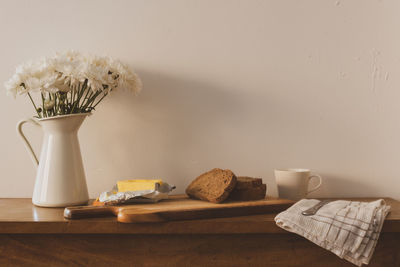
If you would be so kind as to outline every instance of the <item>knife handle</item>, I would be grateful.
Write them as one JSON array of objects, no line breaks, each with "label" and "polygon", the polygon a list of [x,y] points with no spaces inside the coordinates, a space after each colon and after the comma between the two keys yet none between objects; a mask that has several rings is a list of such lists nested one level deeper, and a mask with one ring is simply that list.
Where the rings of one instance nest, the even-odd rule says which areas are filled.
[{"label": "knife handle", "polygon": [[118,211],[119,207],[113,206],[74,206],[72,207],[66,207],[64,210],[64,217],[68,219],[88,218],[95,217],[110,216],[115,214],[119,212]]}]

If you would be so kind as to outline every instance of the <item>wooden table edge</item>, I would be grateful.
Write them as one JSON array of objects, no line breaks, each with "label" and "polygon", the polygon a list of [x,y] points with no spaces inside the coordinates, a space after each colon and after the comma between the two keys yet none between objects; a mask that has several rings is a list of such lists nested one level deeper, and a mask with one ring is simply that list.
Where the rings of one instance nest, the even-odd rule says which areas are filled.
[{"label": "wooden table edge", "polygon": [[[46,219],[33,220],[28,217],[25,218],[16,216],[13,218],[0,219],[0,234],[277,234],[290,233],[276,226],[273,219],[275,214],[256,215],[228,218],[224,218],[197,220],[177,221],[158,223],[147,223],[129,224],[117,222],[117,218],[102,218],[70,220],[64,219],[61,210],[49,209],[48,211],[55,211],[55,215]],[[385,221],[382,231],[384,233],[400,233],[400,202],[389,198],[385,198],[392,206],[393,214],[389,214]],[[31,212],[36,208],[33,206],[27,207],[29,200],[18,200],[26,205],[25,212]],[[17,200],[9,199],[6,201],[19,201]],[[379,199],[377,198],[369,198],[368,200]],[[5,209],[5,204],[2,208]]]}]

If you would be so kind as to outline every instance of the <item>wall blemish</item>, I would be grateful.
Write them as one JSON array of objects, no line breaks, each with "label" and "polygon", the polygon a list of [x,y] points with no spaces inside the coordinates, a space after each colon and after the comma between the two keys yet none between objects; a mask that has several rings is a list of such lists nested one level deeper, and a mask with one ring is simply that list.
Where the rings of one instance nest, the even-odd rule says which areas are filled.
[{"label": "wall blemish", "polygon": [[386,71],[385,77],[385,81],[388,81],[389,77],[389,73],[387,72]]},{"label": "wall blemish", "polygon": [[377,61],[378,63],[378,58],[380,54],[380,52],[376,50],[373,50],[372,55],[373,55],[372,66],[372,72],[371,77],[372,75],[372,80],[371,91],[373,92],[377,91],[376,90],[377,83],[380,75],[380,69],[378,66]]}]

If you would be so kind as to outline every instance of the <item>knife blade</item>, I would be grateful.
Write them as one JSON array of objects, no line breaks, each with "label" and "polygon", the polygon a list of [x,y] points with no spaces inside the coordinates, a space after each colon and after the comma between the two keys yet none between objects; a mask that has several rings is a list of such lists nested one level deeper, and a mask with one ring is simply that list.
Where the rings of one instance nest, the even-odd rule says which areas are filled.
[{"label": "knife blade", "polygon": [[315,215],[318,210],[322,207],[328,203],[332,201],[333,200],[323,200],[321,201],[317,204],[310,208],[306,210],[301,213],[302,215],[307,216]]}]

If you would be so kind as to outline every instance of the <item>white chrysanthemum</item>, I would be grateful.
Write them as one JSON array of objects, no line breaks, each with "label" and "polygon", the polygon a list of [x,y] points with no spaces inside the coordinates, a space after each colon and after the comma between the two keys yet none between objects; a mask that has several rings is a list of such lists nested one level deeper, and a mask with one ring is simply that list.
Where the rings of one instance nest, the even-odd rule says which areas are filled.
[{"label": "white chrysanthemum", "polygon": [[88,56],[86,61],[89,65],[93,65],[97,67],[106,68],[104,69],[109,69],[108,60],[106,57],[92,56]]},{"label": "white chrysanthemum", "polygon": [[6,87],[7,94],[12,95],[15,97],[18,93],[20,93],[25,90],[22,86],[22,80],[20,75],[18,74],[14,74],[10,80],[4,83],[5,89]]},{"label": "white chrysanthemum", "polygon": [[44,102],[44,108],[47,110],[49,110],[53,108],[55,104],[55,101],[54,100],[46,99]]},{"label": "white chrysanthemum", "polygon": [[[16,72],[4,85],[8,94],[14,95],[28,93],[35,91],[40,92],[45,96],[50,93],[55,99],[60,98],[60,101],[55,101],[56,105],[61,105],[60,107],[56,107],[53,112],[89,112],[95,108],[108,92],[113,91],[120,88],[128,90],[136,94],[140,92],[142,85],[140,78],[125,65],[120,62],[109,57],[102,57],[90,55],[84,55],[72,50],[67,52],[57,53],[54,57],[43,58],[34,62],[30,61],[17,67]],[[39,114],[38,110],[38,117],[45,116],[49,114]],[[73,106],[74,109],[67,111],[63,111]],[[89,89],[97,94],[89,94]],[[45,105],[48,107],[50,102]],[[58,91],[63,94],[57,94]]]},{"label": "white chrysanthemum", "polygon": [[118,87],[124,89],[126,89],[136,94],[137,94],[141,91],[142,87],[142,85],[141,81],[137,75],[135,73],[131,72],[127,72],[126,74],[122,75],[118,78]]},{"label": "white chrysanthemum", "polygon": [[58,90],[59,91],[64,92],[68,92],[72,90],[72,87],[68,84],[67,80],[63,77],[57,78],[54,82],[49,88],[57,88]]},{"label": "white chrysanthemum", "polygon": [[16,72],[17,74],[24,75],[29,75],[31,73],[35,72],[37,67],[37,64],[35,64],[31,61],[29,61],[25,63],[18,66],[17,65]]},{"label": "white chrysanthemum", "polygon": [[25,86],[28,91],[40,91],[44,86],[44,81],[37,77],[32,77],[34,76],[27,78],[24,82]]},{"label": "white chrysanthemum", "polygon": [[110,70],[113,74],[111,75],[116,78],[117,84],[117,88],[125,89],[130,91],[136,94],[140,92],[142,88],[142,84],[140,78],[125,65],[118,61],[112,59],[111,58],[109,62],[110,66]]},{"label": "white chrysanthemum", "polygon": [[81,61],[84,56],[80,53],[74,50],[66,50],[68,51],[61,52],[57,52],[54,58],[72,62],[73,61]]},{"label": "white chrysanthemum", "polygon": [[83,78],[84,76],[87,81],[87,85],[91,88],[92,91],[104,90],[103,85],[107,85],[107,82],[108,68],[104,68],[100,66],[98,66],[91,64],[87,63],[82,65],[82,72]]}]

